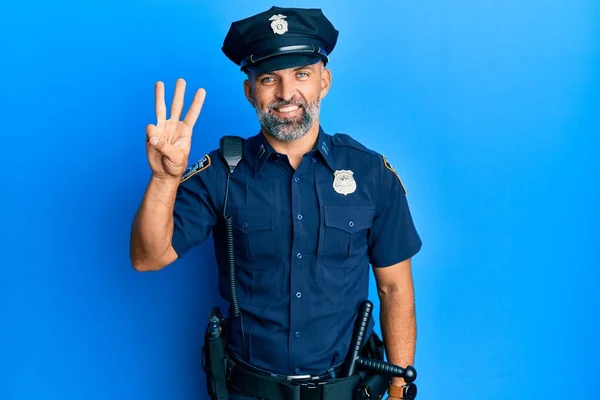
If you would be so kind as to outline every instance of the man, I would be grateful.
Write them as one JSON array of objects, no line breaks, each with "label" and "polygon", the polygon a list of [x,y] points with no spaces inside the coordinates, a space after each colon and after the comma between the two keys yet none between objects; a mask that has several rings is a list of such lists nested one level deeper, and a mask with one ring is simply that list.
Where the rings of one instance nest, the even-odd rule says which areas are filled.
[{"label": "man", "polygon": [[[220,295],[230,301],[223,216],[231,215],[234,228],[237,296],[242,318],[233,318],[229,327],[228,351],[234,361],[256,373],[292,379],[300,375],[335,376],[347,355],[359,305],[368,297],[369,265],[373,265],[380,301],[380,320],[388,361],[401,366],[413,365],[416,333],[415,314],[410,259],[420,250],[421,242],[413,224],[401,180],[384,157],[345,134],[328,135],[321,126],[319,116],[321,102],[331,87],[331,71],[327,69],[328,57],[337,42],[338,32],[319,9],[274,8],[232,24],[224,42],[222,51],[248,75],[243,87],[248,101],[256,109],[261,131],[245,140],[242,160],[231,175],[218,149],[211,152],[187,169],[192,130],[202,107],[206,92],[198,90],[186,116],[181,120],[185,81],[178,79],[168,120],[162,82],[155,87],[157,124],[147,126],[147,151],[152,177],[133,224],[131,243],[131,262],[137,271],[151,271],[166,267],[213,234],[220,278]],[[391,398],[402,398],[403,379],[394,378],[389,392]],[[245,392],[239,387],[232,392]]]}]

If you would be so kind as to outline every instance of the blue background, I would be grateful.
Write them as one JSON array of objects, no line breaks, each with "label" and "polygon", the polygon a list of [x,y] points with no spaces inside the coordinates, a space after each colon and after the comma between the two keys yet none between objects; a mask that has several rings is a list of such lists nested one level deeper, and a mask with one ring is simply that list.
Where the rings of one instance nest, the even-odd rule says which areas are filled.
[{"label": "blue background", "polygon": [[[387,156],[407,185],[411,208],[425,246],[413,262],[418,318],[417,366],[420,399],[558,399],[566,387],[574,400],[597,398],[599,345],[597,341],[600,175],[597,158],[600,128],[600,4],[596,1],[329,1],[277,2],[276,6],[320,6],[342,33],[331,59],[333,87],[323,104],[322,124],[329,133],[346,132]],[[188,81],[187,106],[194,88],[205,87],[208,95],[194,134],[190,163],[217,146],[220,135],[252,135],[258,130],[255,115],[242,94],[243,75],[221,54],[220,45],[231,22],[271,7],[268,1],[112,0],[83,2],[60,0],[53,2],[32,1],[2,5],[0,94],[2,171],[0,314],[0,399],[206,399],[200,360],[201,341],[210,307],[217,301],[214,258],[211,240],[174,265],[157,273],[138,273],[128,264],[129,226],[150,176],[144,149],[146,124],[155,122],[153,83],[163,79],[169,100],[178,76]]]}]

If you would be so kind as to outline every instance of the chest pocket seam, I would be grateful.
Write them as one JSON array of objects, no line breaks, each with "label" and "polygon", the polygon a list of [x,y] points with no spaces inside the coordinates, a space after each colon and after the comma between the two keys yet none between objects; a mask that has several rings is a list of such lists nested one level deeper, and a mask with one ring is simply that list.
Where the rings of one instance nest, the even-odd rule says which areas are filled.
[{"label": "chest pocket seam", "polygon": [[332,304],[337,304],[350,298],[364,282],[364,268],[357,268],[363,258],[362,252],[366,250],[368,234],[367,230],[371,228],[375,207],[371,205],[351,206],[324,206],[323,240],[320,244],[320,254],[315,273],[316,284]]},{"label": "chest pocket seam", "polygon": [[[279,249],[276,239],[274,221],[274,216],[275,208],[256,208],[252,209],[237,209],[232,212],[234,231],[238,232],[234,239],[234,245],[237,251],[248,262],[252,263],[252,270],[276,269],[280,258]],[[258,258],[267,258],[264,264],[258,264]]]},{"label": "chest pocket seam", "polygon": [[[348,261],[354,254],[356,247],[360,244],[361,238],[360,232],[370,228],[372,225],[372,219],[375,207],[371,205],[367,206],[324,206],[324,237],[322,250],[319,258],[326,269],[339,269],[351,267]],[[366,244],[366,233],[363,238]]]}]

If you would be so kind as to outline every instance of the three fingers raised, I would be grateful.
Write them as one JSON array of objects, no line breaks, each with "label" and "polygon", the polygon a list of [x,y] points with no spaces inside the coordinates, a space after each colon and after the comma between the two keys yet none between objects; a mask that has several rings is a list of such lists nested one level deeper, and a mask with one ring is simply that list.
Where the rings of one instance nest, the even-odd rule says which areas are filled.
[{"label": "three fingers raised", "polygon": [[[198,89],[195,94],[193,101],[184,119],[183,123],[192,129],[200,114],[206,95],[206,91],[203,89]],[[171,107],[171,113],[170,118],[179,120],[181,116],[183,108],[186,83],[184,79],[180,78],[176,81],[175,90]],[[164,83],[161,80],[155,83],[155,102],[157,121],[159,123],[167,119],[165,97]]]}]

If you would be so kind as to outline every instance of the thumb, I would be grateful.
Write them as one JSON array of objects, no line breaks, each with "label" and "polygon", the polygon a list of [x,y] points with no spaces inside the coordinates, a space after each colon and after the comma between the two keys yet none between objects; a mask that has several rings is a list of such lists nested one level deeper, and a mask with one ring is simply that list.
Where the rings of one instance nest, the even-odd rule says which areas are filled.
[{"label": "thumb", "polygon": [[164,140],[159,139],[159,138],[155,136],[150,138],[149,142],[152,147],[162,155],[166,157],[175,164],[177,164],[180,162],[181,154],[181,150]]}]

